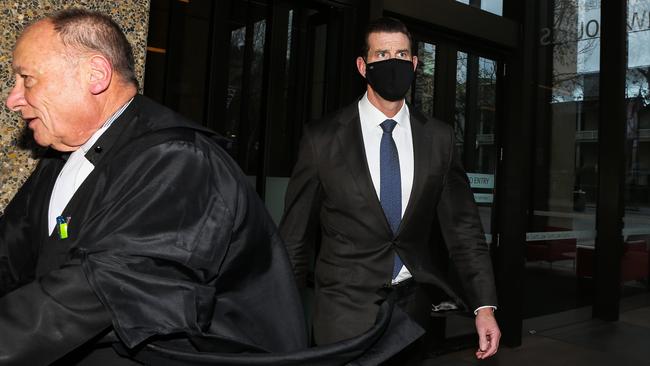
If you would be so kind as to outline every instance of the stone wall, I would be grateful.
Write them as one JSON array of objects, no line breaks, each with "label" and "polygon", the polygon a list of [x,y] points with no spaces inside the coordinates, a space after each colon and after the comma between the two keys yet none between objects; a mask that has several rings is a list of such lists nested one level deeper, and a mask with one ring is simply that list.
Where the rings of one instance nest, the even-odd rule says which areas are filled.
[{"label": "stone wall", "polygon": [[14,78],[11,68],[12,51],[17,37],[25,25],[50,13],[64,8],[77,7],[100,11],[110,15],[122,28],[133,46],[137,72],[141,86],[143,82],[149,14],[149,0],[121,0],[117,1],[89,0],[84,1],[76,0],[17,0],[13,1],[0,1],[0,95],[2,102],[0,109],[0,214],[35,167],[37,152],[25,127],[18,115],[10,111],[4,106],[4,102],[13,85]]}]

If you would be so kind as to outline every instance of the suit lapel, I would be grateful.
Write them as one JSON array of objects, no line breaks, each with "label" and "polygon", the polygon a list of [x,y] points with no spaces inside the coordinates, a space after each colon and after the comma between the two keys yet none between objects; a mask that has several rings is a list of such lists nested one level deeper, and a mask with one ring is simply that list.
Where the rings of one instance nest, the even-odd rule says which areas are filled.
[{"label": "suit lapel", "polygon": [[366,156],[359,116],[357,103],[355,103],[341,114],[340,126],[337,130],[337,135],[341,148],[344,163],[347,167],[358,188],[359,192],[370,205],[372,213],[379,221],[383,223],[386,233],[390,236],[391,231],[378,198],[371,178]]},{"label": "suit lapel", "polygon": [[407,207],[403,216],[398,235],[405,228],[412,216],[419,197],[422,197],[422,192],[425,185],[428,167],[430,166],[432,137],[431,130],[426,128],[426,119],[418,113],[413,108],[409,108],[410,112],[410,120],[413,144],[414,174],[413,183]]}]

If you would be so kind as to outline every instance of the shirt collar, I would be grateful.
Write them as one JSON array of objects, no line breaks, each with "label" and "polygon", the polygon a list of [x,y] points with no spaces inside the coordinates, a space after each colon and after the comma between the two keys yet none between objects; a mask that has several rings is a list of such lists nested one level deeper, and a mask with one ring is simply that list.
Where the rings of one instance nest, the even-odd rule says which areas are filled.
[{"label": "shirt collar", "polygon": [[387,119],[391,119],[397,122],[397,125],[403,128],[410,128],[409,119],[409,112],[407,104],[404,102],[401,108],[396,115],[391,118],[388,117],[373,105],[369,100],[366,92],[363,97],[359,101],[359,110],[362,116],[361,121],[366,127],[373,128],[377,127]]},{"label": "shirt collar", "polygon": [[99,138],[112,124],[124,111],[130,104],[134,100],[132,98],[122,106],[106,120],[106,121],[80,148],[83,152],[84,155],[92,148],[94,144]]}]

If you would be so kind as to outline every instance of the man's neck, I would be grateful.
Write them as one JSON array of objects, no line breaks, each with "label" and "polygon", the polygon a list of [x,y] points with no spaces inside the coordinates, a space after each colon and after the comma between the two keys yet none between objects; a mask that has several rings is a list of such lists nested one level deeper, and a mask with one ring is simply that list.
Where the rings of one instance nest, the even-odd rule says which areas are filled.
[{"label": "man's neck", "polygon": [[101,117],[99,120],[102,122],[96,128],[100,128],[103,123],[126,103],[136,95],[137,89],[133,86],[129,85],[118,89],[111,93],[108,93],[105,100],[101,102]]},{"label": "man's neck", "polygon": [[87,109],[95,111],[92,119],[93,123],[89,125],[85,130],[81,131],[78,140],[77,138],[78,143],[74,146],[70,145],[63,149],[61,148],[55,148],[60,151],[73,151],[77,150],[89,140],[104,124],[110,117],[132,98],[134,97],[138,90],[134,87],[127,87],[114,91],[109,92],[103,95],[98,97],[92,105],[87,106]]},{"label": "man's neck", "polygon": [[391,118],[395,116],[399,112],[402,107],[404,103],[404,99],[396,101],[388,101],[384,99],[375,92],[372,87],[368,86],[367,91],[367,95],[369,102],[385,115],[386,117]]}]

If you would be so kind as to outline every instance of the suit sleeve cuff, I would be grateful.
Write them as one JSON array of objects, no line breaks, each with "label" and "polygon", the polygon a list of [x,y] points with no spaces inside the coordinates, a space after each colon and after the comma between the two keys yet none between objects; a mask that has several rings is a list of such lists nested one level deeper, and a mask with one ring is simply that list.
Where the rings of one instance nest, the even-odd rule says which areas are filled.
[{"label": "suit sleeve cuff", "polygon": [[481,306],[477,308],[474,312],[474,315],[477,315],[479,310],[480,310],[484,308],[492,308],[494,312],[497,308],[496,306],[489,305],[485,305],[487,306]]}]

